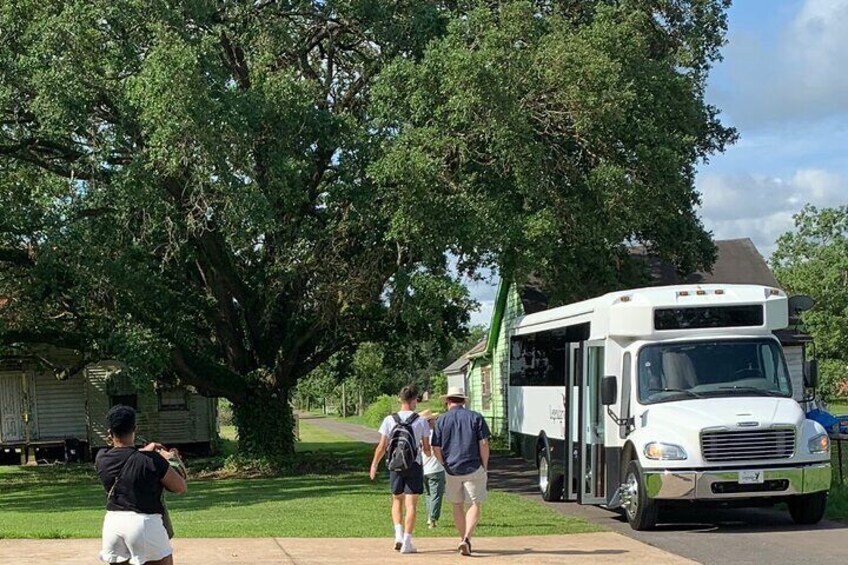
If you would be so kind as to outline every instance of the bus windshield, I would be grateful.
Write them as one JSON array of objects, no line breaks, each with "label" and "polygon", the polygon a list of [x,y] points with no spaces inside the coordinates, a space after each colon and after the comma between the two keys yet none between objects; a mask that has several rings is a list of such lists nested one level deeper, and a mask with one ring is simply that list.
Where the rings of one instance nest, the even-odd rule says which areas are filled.
[{"label": "bus windshield", "polygon": [[638,355],[639,400],[643,405],[682,399],[730,396],[765,396],[792,397],[791,383],[780,345],[775,340],[765,339],[717,340],[677,343],[652,344],[642,347]]}]

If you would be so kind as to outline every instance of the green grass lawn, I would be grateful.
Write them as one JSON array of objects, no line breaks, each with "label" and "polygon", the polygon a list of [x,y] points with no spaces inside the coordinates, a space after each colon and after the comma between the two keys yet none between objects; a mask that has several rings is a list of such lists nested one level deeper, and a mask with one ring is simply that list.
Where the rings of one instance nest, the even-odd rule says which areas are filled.
[{"label": "green grass lawn", "polygon": [[848,522],[848,485],[834,485],[831,490],[829,495],[826,516],[831,519]]},{"label": "green grass lawn", "polygon": [[[377,481],[371,482],[366,475],[373,447],[328,432],[302,421],[301,428],[300,456],[330,458],[338,462],[338,474],[272,477],[259,479],[190,480],[188,494],[168,498],[177,536],[184,537],[388,537],[392,534],[386,473],[381,473]],[[72,466],[0,467],[0,538],[70,538],[99,536],[104,509],[105,494],[89,464]],[[482,536],[498,536],[571,533],[596,531],[600,528],[581,520],[563,516],[531,500],[515,495],[497,491],[491,492],[478,533]],[[422,500],[416,536],[454,536],[449,506],[445,505],[443,519],[436,530],[426,529]],[[231,429],[222,429],[225,442],[232,442],[235,436]]]},{"label": "green grass lawn", "polygon": [[829,412],[835,415],[848,415],[848,401],[841,400],[835,402],[829,403],[828,408]]}]

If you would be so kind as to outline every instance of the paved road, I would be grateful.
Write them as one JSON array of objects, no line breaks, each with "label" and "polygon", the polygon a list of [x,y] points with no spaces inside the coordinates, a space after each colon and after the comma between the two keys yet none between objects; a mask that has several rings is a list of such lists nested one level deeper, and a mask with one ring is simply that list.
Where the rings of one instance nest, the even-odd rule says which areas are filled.
[{"label": "paved road", "polygon": [[563,514],[580,517],[647,544],[704,564],[795,564],[848,563],[848,525],[834,522],[823,522],[816,526],[796,527],[786,511],[767,509],[707,510],[702,509],[676,510],[661,515],[661,523],[654,532],[634,532],[621,515],[598,507],[578,505],[574,503],[545,503],[537,493],[535,472],[530,464],[515,458],[499,458],[491,465],[490,482],[493,487],[525,494]]},{"label": "paved road", "polygon": [[[544,503],[537,493],[535,472],[531,465],[515,458],[501,457],[491,463],[490,484],[494,487],[531,497],[561,513],[586,519],[613,531],[666,551],[709,565],[783,564],[848,563],[848,525],[835,522],[823,522],[815,526],[795,526],[786,511],[771,509],[708,510],[700,509],[668,511],[661,516],[661,524],[653,532],[634,532],[620,514],[591,506],[582,506],[572,503]],[[315,420],[314,423],[362,441],[358,435],[377,434],[363,427],[326,420]]]},{"label": "paved road", "polygon": [[346,423],[333,419],[319,416],[305,415],[298,416],[301,421],[317,425],[329,431],[346,436],[361,442],[372,444],[378,444],[380,437],[379,432],[359,425]]}]

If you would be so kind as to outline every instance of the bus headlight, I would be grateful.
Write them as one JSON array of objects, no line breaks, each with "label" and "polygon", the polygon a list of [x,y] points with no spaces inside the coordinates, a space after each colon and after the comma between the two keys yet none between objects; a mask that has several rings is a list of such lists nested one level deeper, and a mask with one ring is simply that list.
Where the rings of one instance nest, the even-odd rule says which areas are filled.
[{"label": "bus headlight", "polygon": [[820,434],[809,440],[808,444],[808,448],[811,453],[824,453],[828,452],[830,446],[830,442],[829,438],[827,434]]},{"label": "bus headlight", "polygon": [[657,442],[651,442],[646,445],[643,452],[648,459],[657,460],[683,460],[687,459],[687,455],[684,449],[680,446],[673,444]]}]

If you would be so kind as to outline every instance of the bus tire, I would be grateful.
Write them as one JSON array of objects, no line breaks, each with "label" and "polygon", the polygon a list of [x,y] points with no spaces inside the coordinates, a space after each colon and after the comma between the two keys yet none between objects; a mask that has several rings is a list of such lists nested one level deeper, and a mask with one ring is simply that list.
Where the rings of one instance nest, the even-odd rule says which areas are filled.
[{"label": "bus tire", "polygon": [[788,502],[789,511],[792,518],[795,523],[801,525],[810,525],[819,523],[824,515],[826,507],[828,494],[826,491],[792,497]]},{"label": "bus tire", "polygon": [[642,531],[654,529],[658,518],[658,507],[656,502],[649,498],[645,487],[644,474],[637,460],[631,460],[626,468],[624,484],[624,491],[626,498],[623,502],[623,509],[629,524],[633,530]]},{"label": "bus tire", "polygon": [[563,499],[564,476],[555,472],[555,468],[551,465],[550,452],[544,444],[539,450],[537,454],[538,484],[543,500],[550,502],[559,501]]}]

